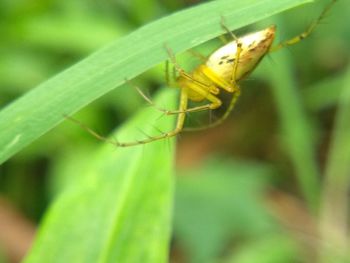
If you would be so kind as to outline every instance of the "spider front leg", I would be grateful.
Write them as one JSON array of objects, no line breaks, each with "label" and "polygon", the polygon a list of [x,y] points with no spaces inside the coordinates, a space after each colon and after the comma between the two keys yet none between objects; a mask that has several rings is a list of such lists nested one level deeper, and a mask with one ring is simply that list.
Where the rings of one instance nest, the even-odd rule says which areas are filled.
[{"label": "spider front leg", "polygon": [[[242,51],[242,44],[237,36],[234,35],[228,28],[225,24],[224,21],[224,17],[221,17],[221,25],[224,30],[232,37],[233,41],[235,41],[237,46],[236,51],[235,58],[232,65],[232,72],[230,80],[230,90],[226,90],[231,93],[232,93],[232,97],[228,106],[224,114],[218,119],[214,122],[208,125],[202,127],[192,128],[187,128],[183,130],[187,131],[195,131],[202,130],[215,127],[223,123],[228,117],[234,108],[235,105],[241,93],[240,88],[237,83],[237,74],[238,66],[240,58]],[[210,78],[220,85],[223,85],[220,83],[225,83],[225,81],[216,76],[213,76]]]},{"label": "spider front leg", "polygon": [[[155,104],[151,98],[150,98],[145,94],[137,87],[135,87],[135,88],[140,95],[152,106],[159,111],[164,113],[166,115],[176,115],[182,113],[190,113],[202,111],[207,110],[214,109],[220,106],[221,104],[218,99],[214,96],[209,96],[212,102],[204,105],[188,108],[185,110],[169,110],[162,108],[159,107]],[[205,90],[203,93],[208,100],[208,94]],[[184,88],[179,88],[182,89]],[[213,104],[214,101],[214,106]]]},{"label": "spider front leg", "polygon": [[[201,95],[205,99],[209,100],[211,102],[204,105],[188,108],[184,110],[168,110],[157,106],[150,97],[149,97],[139,88],[131,83],[130,81],[126,80],[129,84],[133,86],[144,99],[152,106],[159,111],[163,112],[166,115],[174,115],[184,113],[196,112],[218,108],[222,103],[216,96],[210,93],[218,93],[219,91],[217,87],[213,86],[209,86],[201,81],[197,79],[183,69],[181,67],[177,62],[175,56],[172,51],[169,47],[165,45],[166,50],[169,56],[170,61],[173,65],[175,70],[179,75],[179,77],[174,77],[176,80],[176,85],[181,89],[190,89]],[[167,61],[165,68],[166,76],[166,81],[168,85],[170,85],[170,81],[169,65]],[[203,68],[199,67],[196,70],[200,72]],[[201,58],[204,59],[204,56]],[[196,55],[199,56],[199,54]]]},{"label": "spider front leg", "polygon": [[240,88],[237,83],[237,72],[240,58],[242,51],[242,44],[240,40],[234,35],[232,31],[230,31],[226,25],[225,26],[223,19],[221,22],[221,26],[231,35],[236,42],[236,47],[237,45],[235,59],[233,63],[233,71],[231,77],[231,84],[234,88],[233,96],[232,97],[229,105],[223,116],[214,123],[213,122],[213,126],[219,125],[220,124],[225,120],[226,120],[232,111],[241,92],[240,93]]},{"label": "spider front leg", "polygon": [[239,92],[239,88],[237,84],[236,85],[237,75],[237,71],[240,57],[242,50],[242,44],[239,38],[226,26],[224,17],[222,15],[221,18],[220,24],[221,26],[226,32],[228,34],[231,36],[232,40],[236,42],[236,51],[235,58],[233,62],[232,67],[233,68],[230,80],[230,82],[234,88],[235,87]]},{"label": "spider front leg", "polygon": [[[181,92],[179,106],[179,112],[180,112],[177,117],[176,125],[174,130],[164,133],[158,136],[149,136],[149,138],[132,142],[114,142],[113,144],[119,147],[126,147],[149,143],[155,141],[175,136],[180,133],[183,129],[184,124],[186,116],[185,112],[186,112],[187,107],[188,103],[188,99],[187,90],[182,88]],[[110,142],[111,144],[111,141],[107,141]]]},{"label": "spider front leg", "polygon": [[179,109],[177,110],[170,110],[162,108],[156,105],[151,98],[144,93],[141,89],[130,81],[126,79],[125,81],[137,91],[143,99],[147,101],[149,105],[153,107],[157,110],[165,114],[166,115],[174,115],[178,114],[183,113],[197,112],[207,110],[214,109],[220,106],[221,105],[221,101],[213,95],[209,93],[206,90],[203,86],[203,85],[198,84],[198,82],[193,83],[192,81],[182,76],[182,81],[186,82],[187,83],[182,86],[186,86],[186,88],[179,86],[180,89],[184,89],[188,88],[193,90],[204,97],[204,98],[209,100],[211,103],[199,106],[188,108],[184,110]]},{"label": "spider front leg", "polygon": [[[227,108],[224,114],[218,119],[212,123],[211,124],[200,127],[186,128],[182,129],[185,131],[197,131],[204,130],[206,129],[215,127],[223,123],[228,117],[234,108],[235,105],[240,95],[240,90],[238,86],[237,86],[232,94],[233,94],[228,107]],[[220,100],[220,104],[218,107],[221,105],[221,101]]]},{"label": "spider front leg", "polygon": [[321,13],[316,20],[312,23],[310,25],[305,31],[300,34],[285,41],[283,41],[278,44],[277,45],[270,48],[269,52],[272,52],[277,51],[287,46],[290,46],[296,44],[304,39],[308,37],[313,33],[315,29],[321,22],[332,7],[336,2],[338,0],[332,0],[329,4],[325,6],[325,7]]},{"label": "spider front leg", "polygon": [[[168,110],[160,107],[155,104],[152,99],[148,96],[136,85],[131,81],[127,79],[125,79],[125,81],[129,86],[134,88],[140,95],[149,105],[153,107],[159,111],[164,113],[166,115],[170,115],[174,113],[172,112],[179,112],[175,110]],[[171,82],[171,76],[169,66],[169,62],[167,59],[165,62],[165,71],[164,69],[165,74],[165,78],[166,86],[169,87],[172,85],[174,80],[176,79],[176,72],[174,66],[173,69],[172,75],[173,74],[172,78],[173,82],[172,80]]]},{"label": "spider front leg", "polygon": [[188,97],[186,89],[182,89],[180,98],[179,107],[179,112],[174,130],[167,132],[163,133],[158,136],[150,136],[146,139],[128,142],[121,142],[107,138],[99,134],[85,125],[79,121],[69,116],[65,116],[66,118],[75,123],[99,140],[104,141],[115,146],[120,147],[127,147],[145,144],[155,141],[175,136],[182,131],[186,116],[186,111],[188,103]]}]

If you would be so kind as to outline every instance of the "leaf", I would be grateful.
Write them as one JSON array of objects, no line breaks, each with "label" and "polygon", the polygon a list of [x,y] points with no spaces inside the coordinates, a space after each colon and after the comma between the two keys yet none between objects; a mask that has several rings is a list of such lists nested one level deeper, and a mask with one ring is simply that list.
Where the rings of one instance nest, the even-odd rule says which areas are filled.
[{"label": "leaf", "polygon": [[311,0],[286,0],[282,1],[270,0],[251,0],[247,1],[235,0],[223,0],[211,2],[173,14],[149,24],[118,40],[105,47],[73,66],[43,83],[8,106],[0,112],[0,164],[24,147],[51,129],[64,120],[64,115],[70,115],[126,81],[124,79],[131,79],[169,57],[164,47],[165,42],[176,54],[215,37],[223,33],[220,24],[220,17],[224,16],[228,27],[232,30],[242,27],[282,11],[310,1]]},{"label": "leaf", "polygon": [[[60,195],[50,208],[45,217],[32,249],[24,262],[42,263],[67,262],[83,263],[94,262],[167,262],[170,239],[174,172],[173,165],[174,140],[166,142],[164,140],[145,145],[117,149],[111,145],[106,145],[97,153],[96,157],[86,161],[86,171],[76,170],[69,176],[78,178],[70,181],[71,185],[64,191]],[[136,117],[115,134],[119,136],[124,136],[130,128],[146,121],[151,121],[160,114],[152,108],[148,108],[139,113]],[[156,122],[164,129],[171,129],[173,125],[173,118],[164,118]],[[169,91],[163,93],[156,103],[174,101],[174,94]],[[170,147],[164,147],[168,142]]]},{"label": "leaf", "polygon": [[343,82],[339,98],[336,118],[326,165],[324,182],[322,211],[321,216],[321,228],[322,240],[325,240],[334,246],[329,247],[325,245],[322,246],[322,259],[320,262],[324,263],[332,261],[341,262],[348,262],[349,257],[349,253],[347,249],[347,244],[349,219],[348,212],[349,203],[348,199],[349,195],[350,159],[350,95],[350,91],[349,87],[350,81],[350,67],[348,67]]},{"label": "leaf", "polygon": [[316,144],[314,138],[313,130],[310,124],[310,117],[302,106],[302,101],[294,78],[291,72],[292,64],[291,59],[286,50],[281,50],[272,56],[278,63],[278,67],[269,67],[267,71],[268,80],[270,81],[272,90],[280,120],[281,130],[281,136],[287,151],[292,161],[301,190],[311,210],[315,212],[319,203],[320,191],[320,185],[319,178],[320,174],[319,167],[316,161]]}]

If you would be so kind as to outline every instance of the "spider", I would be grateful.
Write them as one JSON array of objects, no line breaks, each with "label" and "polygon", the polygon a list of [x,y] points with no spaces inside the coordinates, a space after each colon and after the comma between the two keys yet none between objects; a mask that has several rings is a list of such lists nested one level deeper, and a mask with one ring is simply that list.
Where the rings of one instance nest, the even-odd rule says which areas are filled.
[{"label": "spider", "polygon": [[[238,82],[250,75],[264,57],[266,55],[270,53],[295,44],[308,37],[322,20],[337,0],[332,0],[323,10],[316,20],[302,33],[292,38],[274,45],[273,45],[276,29],[275,25],[270,26],[262,30],[242,36],[238,38],[231,32],[225,24],[223,17],[221,20],[221,27],[231,36],[232,41],[219,48],[206,58],[202,56],[203,63],[199,65],[191,72],[187,72],[178,64],[172,51],[169,47],[165,46],[170,61],[173,65],[178,75],[175,80],[176,86],[181,89],[178,110],[172,111],[159,108],[139,89],[136,87],[141,96],[149,103],[167,115],[177,114],[177,119],[175,127],[172,131],[162,133],[158,136],[149,137],[143,140],[128,142],[123,142],[113,141],[100,135],[88,127],[71,117],[67,116],[68,119],[72,120],[98,139],[111,143],[116,146],[121,147],[126,147],[149,143],[158,140],[175,136],[183,131],[186,114],[190,112],[194,112],[217,109],[222,105],[222,101],[217,96],[222,90],[232,94],[232,98],[224,114],[217,120],[205,127],[213,127],[219,125],[228,117],[234,106],[241,92]],[[196,102],[209,101],[204,105],[188,108],[188,100]]]}]

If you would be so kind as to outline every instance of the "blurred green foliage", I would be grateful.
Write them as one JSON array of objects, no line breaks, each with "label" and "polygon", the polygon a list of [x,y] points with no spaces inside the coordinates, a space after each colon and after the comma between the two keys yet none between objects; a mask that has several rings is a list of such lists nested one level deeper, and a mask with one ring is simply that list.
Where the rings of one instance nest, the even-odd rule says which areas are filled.
[{"label": "blurred green foliage", "polygon": [[186,249],[185,253],[196,262],[211,262],[219,255],[223,253],[223,248],[228,247],[235,242],[255,240],[260,236],[272,234],[275,230],[275,225],[263,206],[261,202],[269,178],[273,173],[272,168],[258,163],[230,160],[221,156],[207,161],[203,166],[184,171],[178,178],[175,205],[174,229],[176,241]]},{"label": "blurred green foliage", "polygon": [[[331,213],[323,205],[322,201],[333,201],[332,196],[319,196],[327,190],[327,185],[339,190],[339,184],[347,184],[349,174],[341,170],[336,172],[339,177],[346,177],[334,183],[332,174],[328,174],[325,183],[321,180],[330,158],[328,154],[334,134],[338,134],[333,125],[340,95],[350,86],[346,72],[350,72],[349,65],[350,28],[347,22],[350,6],[346,0],[339,0],[324,21],[312,36],[301,43],[271,56],[262,63],[250,79],[241,83],[243,94],[233,115],[221,129],[180,136],[179,159],[183,155],[190,166],[185,166],[179,161],[178,178],[176,184],[173,245],[171,251],[171,262],[233,262],[237,263],[260,262],[309,262],[303,259],[305,248],[286,226],[276,219],[266,205],[266,195],[273,189],[287,196],[292,196],[300,201],[317,222],[323,220],[324,213]],[[1,108],[40,83],[68,67],[109,42],[149,22],[178,10],[197,4],[197,1],[144,0],[122,1],[22,1],[0,1],[0,104]],[[84,170],[101,142],[96,140],[71,123],[64,123],[35,142],[8,161],[0,166],[0,194],[13,202],[30,220],[38,223],[52,199],[71,185],[75,185],[85,175]],[[105,135],[130,117],[144,102],[134,90],[126,86],[108,94],[81,111],[76,117]],[[280,39],[286,39],[299,33],[319,14],[328,0],[323,0],[287,12],[239,31],[244,33],[273,23],[277,24]],[[156,68],[138,77],[135,83],[152,91],[164,84],[163,68]],[[332,166],[336,167],[350,162],[346,147],[342,152],[332,151]],[[220,43],[215,39],[197,48],[202,52],[207,53]],[[350,100],[346,100],[338,110],[345,109],[341,122],[346,124],[350,117],[347,106]],[[200,125],[207,122],[206,116],[198,121],[197,115],[191,115],[188,125]],[[181,145],[186,142],[200,149],[195,154],[188,154]],[[346,143],[348,126],[340,124],[336,129],[343,129],[339,144]],[[200,145],[213,141],[208,152],[201,150]],[[321,236],[317,236],[312,244],[316,247],[321,247]],[[325,250],[324,258],[332,258],[333,250]],[[183,64],[188,63],[188,56],[178,58]],[[197,155],[204,161],[196,163]],[[346,204],[347,199],[335,199]],[[337,159],[340,155],[345,157],[337,163]],[[213,139],[212,133],[221,138]],[[342,258],[339,262],[348,262]],[[330,243],[336,242],[329,238]]]}]

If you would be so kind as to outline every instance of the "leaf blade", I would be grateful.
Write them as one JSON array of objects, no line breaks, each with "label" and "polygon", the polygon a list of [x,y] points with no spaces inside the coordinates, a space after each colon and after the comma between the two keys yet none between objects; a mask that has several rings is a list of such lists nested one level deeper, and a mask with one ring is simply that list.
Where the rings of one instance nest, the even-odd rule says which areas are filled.
[{"label": "leaf blade", "polygon": [[223,31],[220,27],[220,15],[224,16],[230,29],[233,30],[285,10],[310,1],[311,0],[287,0],[283,1],[265,0],[235,1],[223,0],[215,1],[182,11],[158,20],[139,29],[125,37],[116,41],[96,52],[80,62],[43,83],[11,104],[0,112],[0,164],[17,152],[64,120],[64,115],[71,115],[94,100],[123,83],[126,78],[130,79],[168,58],[164,48],[165,42],[177,53],[185,50],[220,35]]},{"label": "leaf blade", "polygon": [[[174,139],[169,142],[171,148],[165,147],[163,140],[148,145],[117,149],[110,145],[104,145],[93,159],[86,160],[90,164],[86,174],[73,182],[56,200],[46,214],[38,235],[30,252],[25,262],[85,262],[166,262],[168,257],[168,248],[170,240],[174,170],[173,166],[174,150]],[[150,121],[160,114],[153,109],[148,108],[139,113],[134,119],[117,132],[117,136],[127,133],[131,127],[146,120]],[[171,129],[173,122],[173,118],[163,118],[160,125],[164,129]],[[167,102],[176,95],[165,89],[160,99]]]}]

